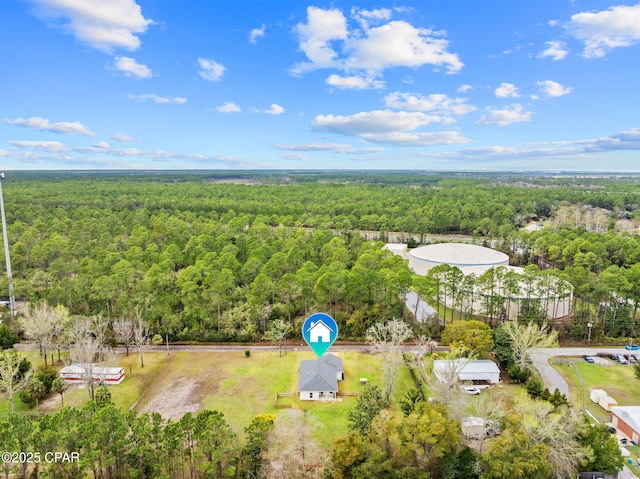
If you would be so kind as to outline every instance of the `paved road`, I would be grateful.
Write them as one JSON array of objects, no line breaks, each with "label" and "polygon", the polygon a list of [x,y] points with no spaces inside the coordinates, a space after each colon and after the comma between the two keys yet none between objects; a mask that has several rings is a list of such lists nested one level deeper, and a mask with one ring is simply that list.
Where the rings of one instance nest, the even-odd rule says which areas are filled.
[{"label": "paved road", "polygon": [[[239,345],[235,344],[187,345],[175,345],[171,344],[167,347],[166,345],[150,345],[145,348],[145,352],[166,352],[167,348],[171,352],[242,352],[247,349],[254,351],[278,351],[278,346],[274,345],[258,344],[249,344]],[[331,351],[345,351],[372,352],[372,348],[369,344],[358,343],[338,342],[331,346]],[[312,351],[309,347],[300,342],[289,342],[287,346],[287,351]],[[34,343],[19,343],[14,345],[14,349],[19,350],[35,350],[39,347]],[[416,346],[408,345],[402,349],[407,352],[412,352],[416,350]],[[125,353],[125,347],[119,346],[113,349],[117,352]],[[440,352],[447,351],[448,347],[442,346],[438,346],[435,350]],[[135,351],[134,347],[129,347],[130,353]]]},{"label": "paved road", "polygon": [[[588,355],[595,356],[599,353],[616,354],[627,354],[630,352],[622,348],[617,347],[603,348],[590,348],[554,348],[538,349],[533,352],[532,357],[532,361],[534,366],[539,372],[544,382],[545,386],[552,392],[557,388],[568,397],[569,392],[569,388],[567,383],[559,372],[554,369],[549,363],[550,358],[561,356],[577,356]],[[626,465],[623,470],[619,472],[618,479],[639,479]]]},{"label": "paved road", "polygon": [[559,372],[554,369],[549,363],[549,359],[553,357],[564,356],[576,356],[580,357],[585,354],[594,356],[598,353],[617,354],[627,354],[630,352],[621,347],[599,348],[580,347],[582,348],[550,348],[534,350],[532,354],[532,362],[534,366],[539,372],[545,385],[552,393],[557,387],[562,394],[569,395],[569,388],[567,383]]}]

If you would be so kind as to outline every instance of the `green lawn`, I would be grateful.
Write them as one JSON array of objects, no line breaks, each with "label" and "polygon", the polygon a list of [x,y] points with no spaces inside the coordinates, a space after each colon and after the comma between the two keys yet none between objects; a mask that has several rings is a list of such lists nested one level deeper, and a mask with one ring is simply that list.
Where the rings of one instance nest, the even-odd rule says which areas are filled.
[{"label": "green lawn", "polygon": [[588,410],[602,422],[610,422],[610,414],[589,399],[591,389],[603,389],[622,406],[640,405],[640,382],[635,377],[633,367],[623,365],[605,366],[587,363],[580,358],[576,358],[575,363],[586,385],[586,400],[583,399],[585,392],[574,368],[561,364],[554,366],[563,376],[569,385],[570,393],[570,401],[575,409],[582,410],[584,401]]},{"label": "green lawn", "polygon": [[[277,392],[297,392],[298,373],[300,360],[316,358],[312,352],[290,351],[281,357],[275,352],[254,352],[247,358],[243,352],[202,352],[145,353],[145,367],[141,369],[139,355],[119,356],[118,365],[125,368],[126,379],[119,385],[110,386],[113,402],[124,410],[132,408],[143,410],[155,399],[161,398],[169,402],[174,399],[171,388],[177,383],[188,379],[192,385],[187,399],[202,408],[215,409],[223,413],[237,434],[242,436],[244,429],[258,413],[280,414],[286,409],[275,409],[273,403]],[[289,403],[310,413],[315,417],[319,426],[316,436],[323,445],[328,445],[333,438],[347,433],[347,413],[356,403],[357,397],[341,397],[334,402],[299,401],[296,396],[279,399],[278,404]],[[339,384],[340,392],[361,392],[360,378],[367,378],[369,383],[384,387],[381,356],[356,352],[340,352],[336,353],[343,361],[345,380]],[[414,384],[408,369],[403,365],[399,373],[392,396],[392,401],[395,405]],[[83,385],[72,385],[63,397],[65,405],[80,406],[88,400],[88,392]],[[55,394],[40,407],[41,412],[51,412],[60,408],[60,396]],[[34,351],[29,358],[36,367],[43,362]],[[0,412],[10,410],[9,401],[0,401]],[[18,400],[15,408],[20,411],[28,410]]]}]

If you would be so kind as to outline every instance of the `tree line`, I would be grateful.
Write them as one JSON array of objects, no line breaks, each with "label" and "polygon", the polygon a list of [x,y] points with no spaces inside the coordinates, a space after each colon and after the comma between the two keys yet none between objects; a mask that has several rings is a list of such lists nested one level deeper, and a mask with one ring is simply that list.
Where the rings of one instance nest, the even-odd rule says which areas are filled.
[{"label": "tree line", "polygon": [[[420,236],[436,233],[464,233],[474,235],[474,241],[505,251],[514,265],[533,265],[571,283],[577,296],[575,320],[567,332],[576,339],[586,338],[588,321],[597,325],[594,333],[617,337],[636,333],[640,239],[619,226],[620,222],[637,222],[640,201],[634,179],[544,177],[522,179],[501,175],[416,175],[359,173],[233,174],[194,173],[67,175],[22,174],[4,186],[16,294],[19,300],[65,305],[72,315],[102,315],[111,321],[138,311],[153,331],[174,341],[250,341],[262,338],[273,321],[286,319],[297,333],[297,321],[314,308],[334,313],[344,338],[362,338],[370,325],[383,318],[403,315],[402,294],[418,282],[400,260],[380,251],[381,244],[362,240],[359,230],[395,231]],[[531,219],[547,220],[548,227],[531,234],[520,229]],[[244,179],[252,184],[227,184],[228,178]],[[0,337],[16,332],[1,328]],[[6,291],[6,278],[0,278],[0,287]],[[500,304],[488,307],[498,312]]]}]

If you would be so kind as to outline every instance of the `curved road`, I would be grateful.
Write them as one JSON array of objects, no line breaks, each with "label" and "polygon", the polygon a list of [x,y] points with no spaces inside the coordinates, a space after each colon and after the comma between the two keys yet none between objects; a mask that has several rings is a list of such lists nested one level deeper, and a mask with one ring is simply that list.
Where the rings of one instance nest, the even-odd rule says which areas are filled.
[{"label": "curved road", "polygon": [[557,388],[562,393],[569,396],[569,388],[567,383],[559,372],[554,369],[549,363],[550,358],[561,356],[576,356],[580,358],[583,354],[595,356],[599,353],[614,354],[626,354],[630,353],[622,347],[592,348],[594,347],[581,347],[579,348],[553,348],[537,349],[533,351],[531,357],[533,365],[539,372],[543,380],[545,386],[552,392]]}]

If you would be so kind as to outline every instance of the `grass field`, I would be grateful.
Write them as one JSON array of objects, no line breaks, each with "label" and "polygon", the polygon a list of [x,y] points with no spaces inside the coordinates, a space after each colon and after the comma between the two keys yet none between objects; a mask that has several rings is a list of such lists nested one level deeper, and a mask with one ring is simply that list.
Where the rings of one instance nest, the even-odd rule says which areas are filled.
[{"label": "grass field", "polygon": [[[253,352],[246,358],[243,352],[199,352],[145,353],[145,367],[141,369],[139,357],[134,354],[119,357],[118,365],[125,368],[126,379],[119,385],[110,386],[113,402],[124,410],[133,408],[139,411],[159,411],[164,417],[177,419],[188,411],[195,413],[202,409],[214,409],[223,413],[234,430],[240,436],[255,415],[262,413],[280,414],[284,409],[274,409],[274,398],[278,392],[297,392],[298,370],[301,359],[315,359],[313,352],[291,351],[281,357],[275,352]],[[347,433],[347,413],[355,405],[356,397],[341,397],[334,402],[299,401],[296,396],[279,399],[278,404],[290,404],[313,414],[319,427],[316,436],[322,445],[328,445],[332,438]],[[356,352],[339,352],[338,356],[343,360],[345,379],[338,385],[341,392],[359,392],[363,389],[359,380],[362,376],[383,389],[382,360],[380,356]],[[391,400],[397,403],[414,384],[408,369],[403,365],[398,376]],[[88,392],[82,385],[73,385],[64,395],[64,405],[79,406],[88,400]],[[41,404],[40,412],[52,412],[60,408],[60,397],[56,394]],[[43,362],[34,351],[29,358],[36,367]],[[0,412],[10,411],[9,401],[0,401]],[[16,408],[21,411],[27,409],[17,401]]]},{"label": "grass field", "polygon": [[607,366],[587,363],[581,358],[575,358],[575,364],[586,385],[586,391],[573,368],[562,364],[554,366],[563,376],[569,385],[571,405],[578,410],[583,410],[583,403],[592,414],[601,422],[610,422],[610,414],[594,403],[590,401],[589,396],[591,389],[603,389],[622,406],[640,405],[640,382],[635,377],[633,367],[623,365]]}]

